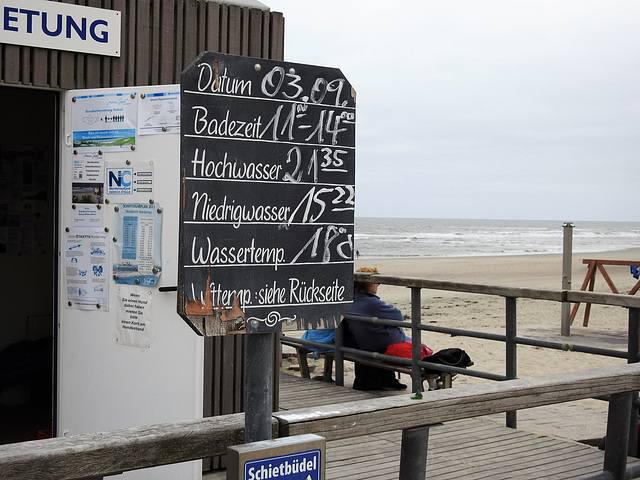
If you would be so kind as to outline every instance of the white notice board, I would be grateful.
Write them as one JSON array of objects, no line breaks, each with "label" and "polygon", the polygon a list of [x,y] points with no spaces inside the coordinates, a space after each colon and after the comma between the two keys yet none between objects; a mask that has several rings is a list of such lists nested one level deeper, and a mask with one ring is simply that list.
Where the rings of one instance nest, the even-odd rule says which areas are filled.
[{"label": "white notice board", "polygon": [[[203,338],[196,335],[176,313],[176,292],[159,291],[161,287],[176,285],[179,193],[179,135],[176,129],[157,129],[152,134],[138,135],[124,130],[138,127],[136,106],[142,94],[149,95],[180,91],[177,85],[72,91],[66,93],[63,119],[65,144],[62,148],[59,228],[60,272],[58,298],[58,428],[59,435],[72,435],[183,420],[201,418],[203,406]],[[139,274],[130,282],[115,282],[113,268],[118,236],[132,233],[115,227],[134,212],[139,221],[142,208],[134,209],[130,204],[153,205],[153,215],[163,218],[137,222],[136,239],[153,226],[153,242],[135,243],[135,255],[126,255]],[[201,461],[195,461],[126,473],[116,477],[123,480],[136,479],[172,480],[201,478]],[[121,194],[122,201],[106,195],[109,181],[123,185],[140,177],[147,182],[138,184],[148,188],[149,175],[128,177],[124,167],[146,172],[153,165],[153,191],[138,198],[132,188],[132,195]],[[91,110],[96,126],[104,124],[104,131],[90,130],[73,121],[74,99],[81,99],[81,115]],[[90,259],[63,256],[64,247],[75,249],[70,235],[87,232],[97,238],[83,237],[83,249]],[[107,282],[102,290],[97,280],[82,283],[83,290],[69,288],[85,271],[93,275],[94,268]],[[100,119],[98,110],[105,110],[116,99],[122,99],[123,113],[109,113],[107,118]],[[75,302],[85,297],[83,291],[94,296],[79,309]],[[82,147],[73,146],[74,126],[83,134],[76,133],[75,140],[83,139]],[[96,253],[92,256],[101,262],[92,265],[91,252],[105,252],[106,260]],[[120,136],[114,141],[107,137],[114,132]],[[104,104],[92,106],[91,98]],[[106,170],[119,166],[120,173]],[[100,143],[119,145],[103,148]],[[87,221],[87,212],[95,214]]]}]

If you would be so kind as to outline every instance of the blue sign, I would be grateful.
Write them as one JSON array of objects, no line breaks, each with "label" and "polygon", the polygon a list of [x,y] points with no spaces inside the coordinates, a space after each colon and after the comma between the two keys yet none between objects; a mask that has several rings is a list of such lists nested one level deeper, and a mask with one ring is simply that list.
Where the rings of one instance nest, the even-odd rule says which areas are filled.
[{"label": "blue sign", "polygon": [[285,455],[248,461],[244,465],[244,473],[243,480],[269,480],[273,479],[298,480],[321,480],[321,452],[318,448],[310,451],[301,452]]}]

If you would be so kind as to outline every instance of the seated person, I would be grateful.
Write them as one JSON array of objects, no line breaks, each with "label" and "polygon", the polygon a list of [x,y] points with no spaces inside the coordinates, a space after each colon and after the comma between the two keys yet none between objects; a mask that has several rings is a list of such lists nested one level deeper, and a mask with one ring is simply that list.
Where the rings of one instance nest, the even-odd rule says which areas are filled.
[{"label": "seated person", "polygon": [[[406,336],[402,327],[378,325],[367,322],[349,321],[344,319],[344,346],[381,353],[388,355],[412,359],[412,340]],[[392,320],[403,321],[404,318],[400,310],[382,301],[377,295],[378,284],[371,284],[363,282],[354,282],[354,297],[352,307],[348,314]],[[355,378],[353,388],[358,390],[403,389],[408,388],[396,379],[393,371],[378,368],[356,363],[355,368]],[[448,348],[440,351],[435,354],[431,348],[422,343],[420,357],[423,361],[457,367],[466,368],[474,364],[465,351],[458,348]],[[436,389],[435,379],[442,373],[437,370],[424,369],[429,378],[429,389]],[[363,267],[356,272],[379,273],[376,268]]]},{"label": "seated person", "polygon": [[[377,325],[365,322],[342,320],[345,324],[345,346],[384,354],[390,345],[410,341],[400,326]],[[378,284],[373,284],[355,281],[354,286],[354,297],[352,307],[348,314],[402,321],[405,319],[400,310],[382,301],[377,295]],[[393,371],[378,368],[356,363],[355,368],[355,377],[353,388],[359,390],[380,390],[386,388],[402,390],[408,387],[398,381]],[[365,267],[357,270],[357,272],[374,273],[379,273],[376,268]]]}]

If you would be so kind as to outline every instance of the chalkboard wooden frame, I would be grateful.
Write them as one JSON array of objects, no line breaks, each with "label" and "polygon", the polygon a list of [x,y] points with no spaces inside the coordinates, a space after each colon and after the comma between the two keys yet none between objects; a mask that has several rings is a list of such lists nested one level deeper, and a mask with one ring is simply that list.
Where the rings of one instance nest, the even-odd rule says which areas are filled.
[{"label": "chalkboard wooden frame", "polygon": [[355,91],[339,69],[203,51],[181,76],[181,182],[179,242],[178,312],[197,333],[204,336],[336,327],[350,307],[353,293],[353,258],[355,191]]}]

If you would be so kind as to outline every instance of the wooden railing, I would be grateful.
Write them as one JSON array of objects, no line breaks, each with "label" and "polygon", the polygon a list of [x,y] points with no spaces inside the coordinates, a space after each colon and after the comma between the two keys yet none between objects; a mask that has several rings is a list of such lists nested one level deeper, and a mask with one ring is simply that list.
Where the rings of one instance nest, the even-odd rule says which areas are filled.
[{"label": "wooden railing", "polygon": [[[435,391],[418,401],[396,397],[296,410],[272,414],[272,438],[312,432],[323,435],[330,440],[395,430],[410,431],[427,431],[430,424],[503,412],[509,415],[520,409],[610,395],[607,443],[602,478],[630,478],[640,472],[626,469],[627,451],[635,451],[636,443],[629,435],[631,421],[637,421],[637,392],[640,388],[639,344],[640,298],[625,295],[520,288],[376,275],[375,283],[410,287],[412,294],[412,339],[418,342],[423,329],[486,338],[505,342],[507,350],[507,375],[498,379],[511,378],[505,381]],[[25,479],[54,480],[96,478],[128,471],[187,461],[225,454],[227,447],[243,443],[245,423],[243,414],[233,414],[197,420],[51,439],[0,446],[0,478],[4,480]],[[543,347],[578,350],[596,354],[627,358],[629,365],[543,377],[516,379],[516,344],[536,345],[535,340],[516,336],[516,301],[523,298],[561,302],[585,302],[629,308],[629,343],[627,352],[567,345],[553,342],[541,342]],[[420,324],[420,293],[423,288],[503,296],[506,300],[506,334],[499,335]],[[426,455],[426,449],[419,452],[403,446],[403,456]],[[375,280],[367,274],[357,274],[358,280]],[[412,368],[419,372],[419,359],[412,359]],[[400,478],[418,478],[420,473],[402,477],[402,457]],[[480,377],[484,372],[466,372]]]},{"label": "wooden railing", "polygon": [[[640,387],[640,364],[632,364],[544,377],[521,379],[434,391],[417,401],[404,396],[386,397],[364,401],[292,410],[272,414],[273,438],[313,432],[331,440],[355,437],[361,435],[424,427],[443,422],[565,402],[603,395],[611,395],[613,402],[609,411],[608,438],[603,471],[612,472],[612,478],[624,478],[626,467],[626,447],[629,435],[628,420],[632,401]],[[227,447],[243,443],[244,414],[234,414],[210,418],[20,443],[0,446],[0,477],[4,480],[30,479],[47,480],[72,480],[110,475],[132,470],[193,460],[226,453]]]},{"label": "wooden railing", "polygon": [[[640,362],[640,298],[634,296],[583,291],[540,289],[445,281],[419,278],[356,273],[356,281],[406,287],[411,288],[411,322],[402,322],[348,315],[345,317],[355,321],[367,321],[382,324],[398,325],[411,330],[411,337],[414,343],[421,343],[422,332],[427,331],[503,342],[506,350],[505,373],[500,374],[453,367],[439,366],[441,370],[457,374],[462,374],[492,380],[505,380],[517,378],[517,344],[562,350],[566,350],[625,359],[630,363]],[[627,352],[618,350],[522,337],[517,334],[517,299],[530,299],[544,301],[597,304],[622,307],[629,309]],[[500,334],[432,325],[422,322],[421,294],[423,289],[430,290],[442,290],[505,297],[505,334]],[[303,345],[335,350],[336,376],[336,384],[344,385],[344,352],[357,353],[351,349],[344,347],[342,342],[341,327],[336,331],[336,345],[320,344],[290,337],[283,337],[290,342],[296,342]],[[414,350],[415,355],[411,362],[400,359],[396,361],[412,366],[412,390],[417,392],[422,386],[421,368],[430,366],[421,360],[419,348]],[[358,352],[366,357],[386,361],[391,360],[380,353]],[[507,415],[507,425],[516,428],[515,411]]]},{"label": "wooden railing", "polygon": [[[506,371],[506,378],[516,378],[516,344],[523,344],[555,349],[568,350],[627,359],[630,364],[640,361],[640,298],[636,296],[582,291],[542,289],[444,281],[428,279],[356,273],[356,279],[359,281],[407,287],[411,288],[411,324],[406,326],[412,329],[412,335],[419,340],[421,331],[429,331],[501,341],[505,342],[507,352]],[[628,334],[628,345],[627,352],[603,348],[575,345],[564,342],[556,342],[540,341],[517,336],[517,299],[527,299],[571,303],[575,304],[584,303],[624,307],[629,310]],[[421,312],[421,293],[423,289],[430,290],[442,290],[505,297],[506,309],[505,318],[506,322],[505,335],[494,335],[476,331],[441,327],[422,323]]]},{"label": "wooden railing", "polygon": [[[455,282],[418,278],[356,273],[355,279],[362,282],[407,287],[411,288],[411,322],[400,322],[374,318],[347,316],[350,320],[399,325],[411,330],[411,337],[414,344],[422,344],[422,331],[428,331],[504,342],[506,352],[505,375],[438,365],[440,370],[451,373],[468,375],[491,380],[511,380],[517,378],[517,345],[524,345],[563,350],[567,350],[626,359],[629,364],[640,362],[640,298],[629,295],[611,294],[583,291],[554,290]],[[627,352],[617,350],[521,337],[517,333],[517,299],[528,299],[557,302],[597,304],[622,307],[629,309]],[[499,334],[437,326],[422,323],[421,293],[423,289],[442,290],[505,297],[505,334]],[[344,386],[344,353],[355,354],[354,350],[343,346],[342,326],[336,330],[335,346],[316,344],[288,337],[283,338],[306,345],[335,349],[336,384]],[[398,360],[411,366],[412,392],[422,389],[422,368],[434,367],[420,360],[420,348],[414,348],[412,361]],[[634,392],[631,412],[627,419],[626,428],[631,431],[638,431],[638,393]],[[517,408],[506,410],[506,426],[517,428]],[[624,449],[635,456],[638,448],[638,440],[636,435],[627,438],[628,443]],[[383,354],[359,351],[360,355],[379,361],[390,361]]]}]

